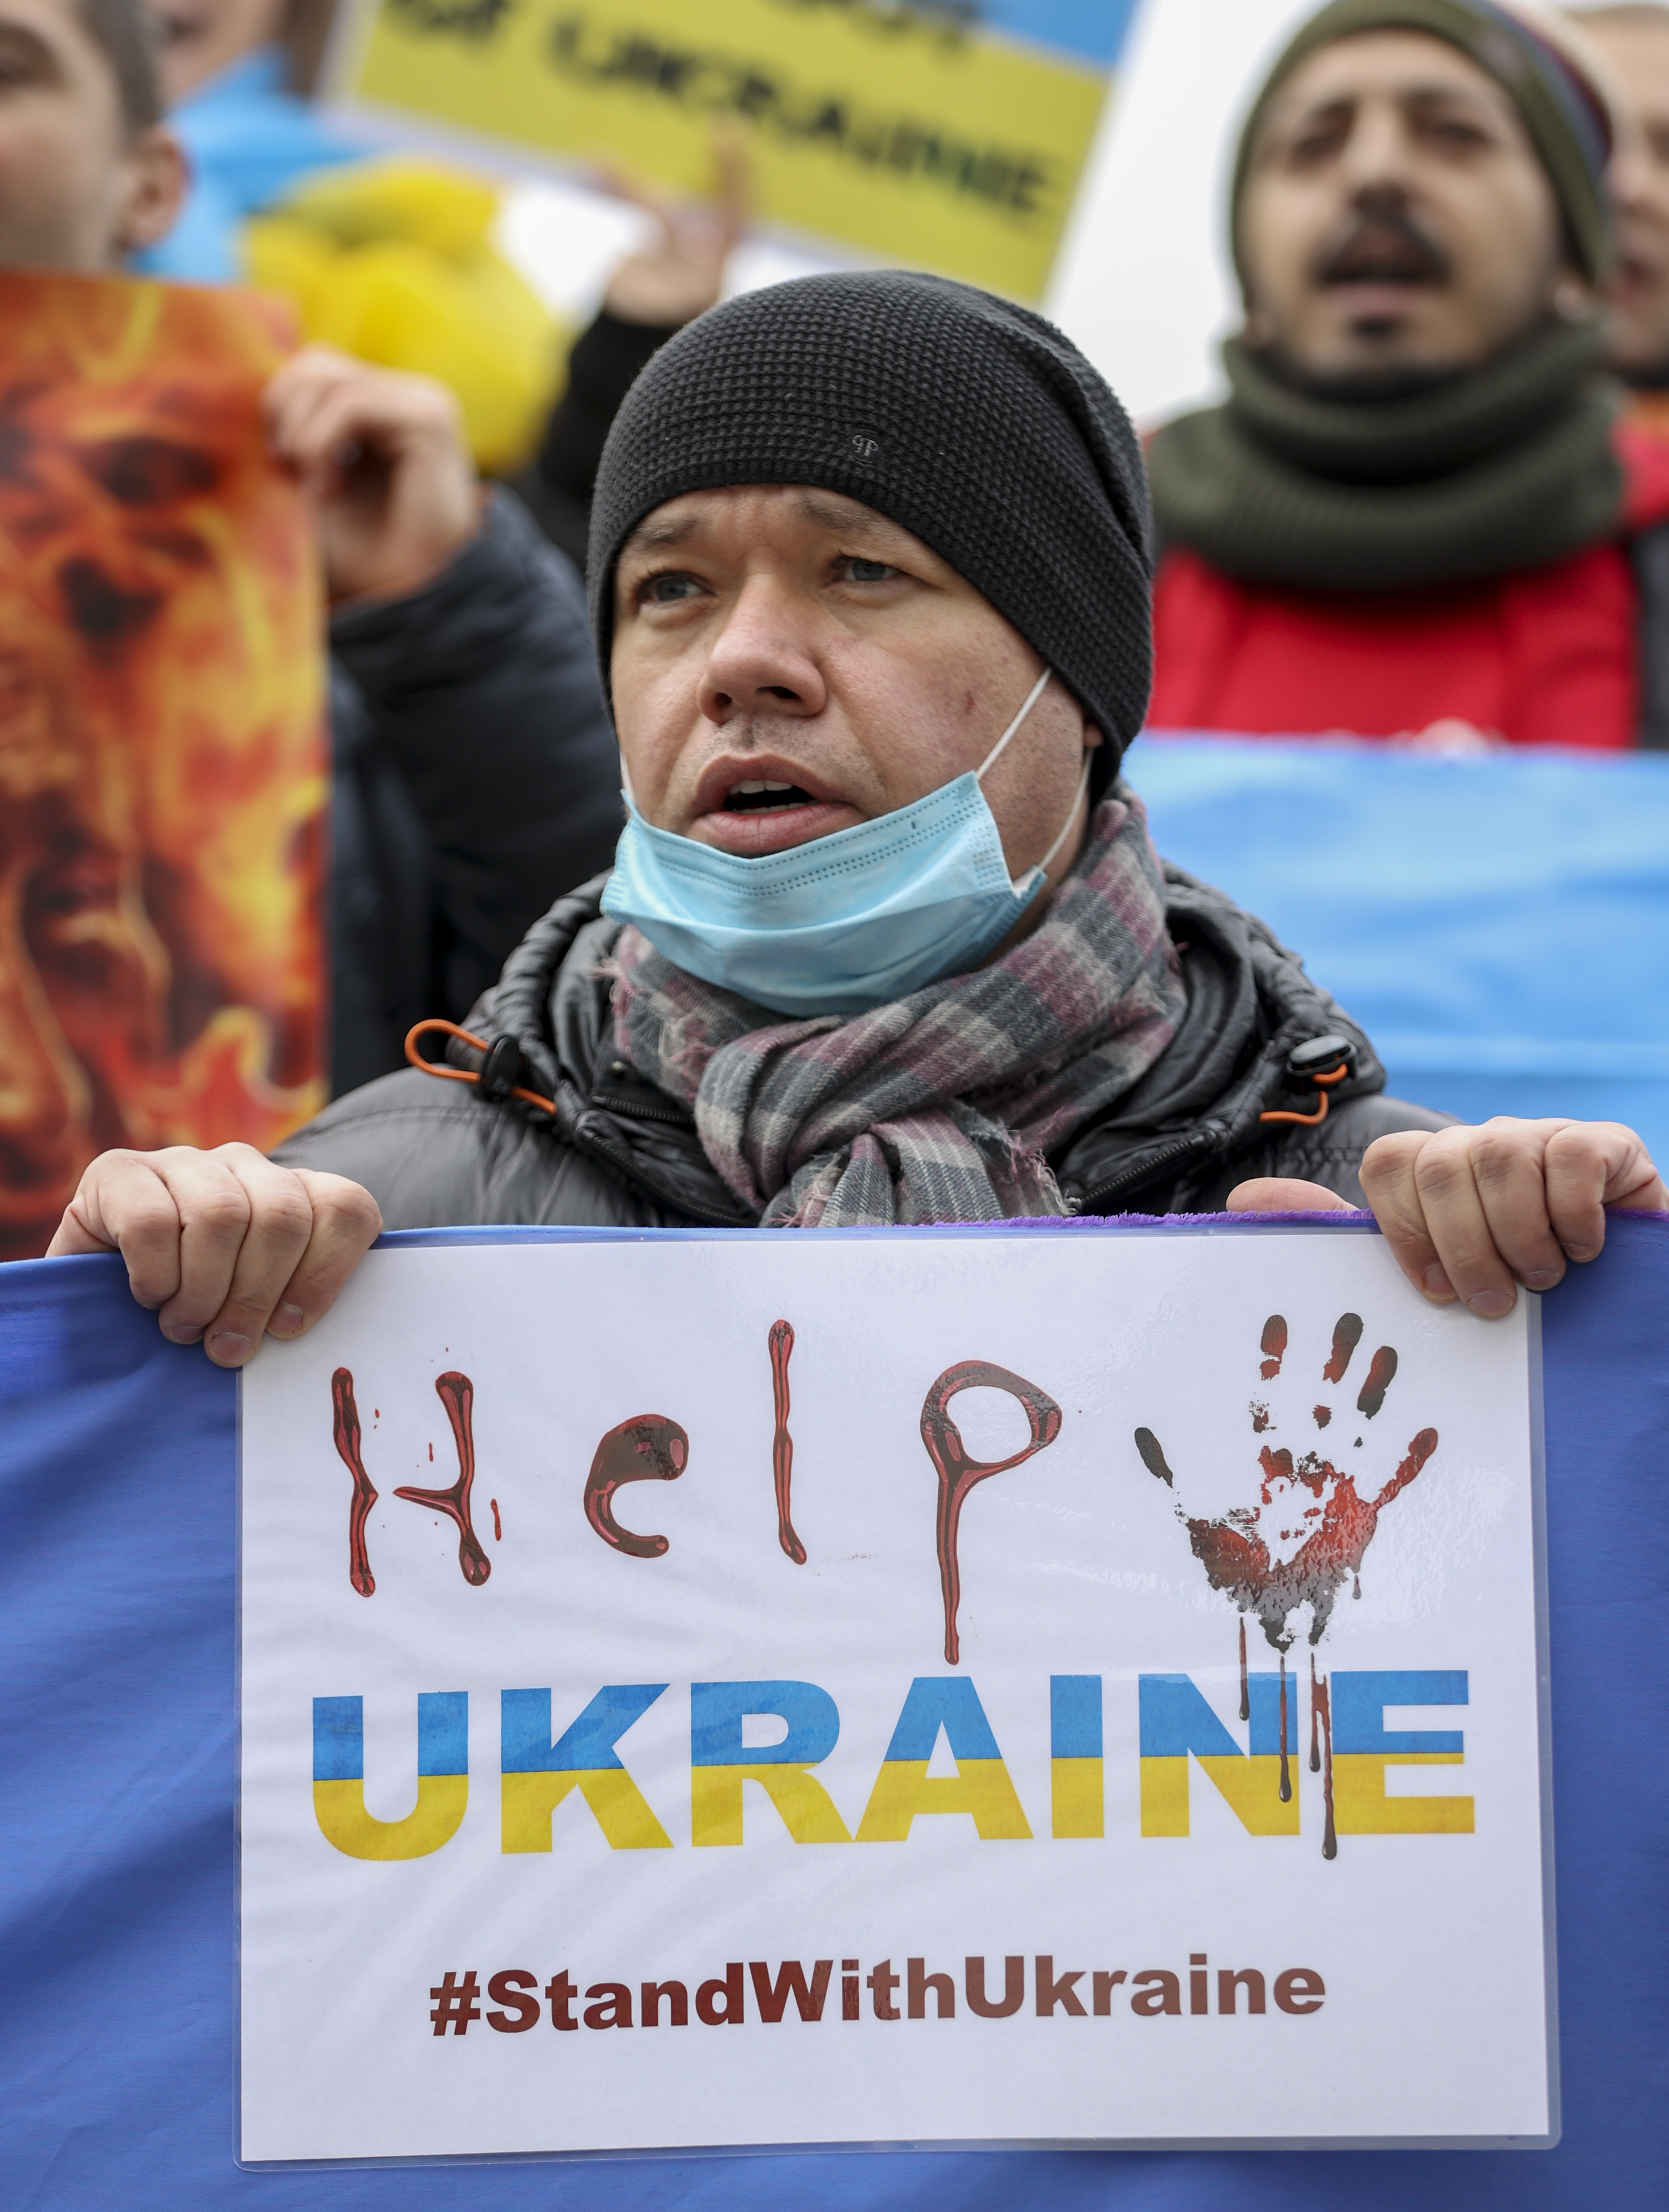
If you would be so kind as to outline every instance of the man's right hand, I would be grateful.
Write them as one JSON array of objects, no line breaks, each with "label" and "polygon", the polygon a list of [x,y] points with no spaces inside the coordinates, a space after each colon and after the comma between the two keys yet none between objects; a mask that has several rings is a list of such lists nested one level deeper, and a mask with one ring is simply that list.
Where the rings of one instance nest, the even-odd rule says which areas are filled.
[{"label": "man's right hand", "polygon": [[283,1340],[297,1337],[326,1312],[381,1228],[380,1211],[367,1190],[342,1176],[279,1168],[247,1144],[228,1144],[209,1152],[179,1146],[149,1153],[112,1150],[90,1164],[48,1249],[48,1257],[115,1249],[122,1254],[135,1299],[157,1314],[163,1334],[179,1344],[203,1341],[209,1360],[225,1368],[240,1368],[253,1356],[264,1334]]},{"label": "man's right hand", "polygon": [[263,402],[271,450],[295,472],[313,504],[328,595],[333,606],[361,599],[390,599],[412,595],[439,574],[481,531],[483,507],[458,402],[448,388],[434,379],[375,368],[325,344],[313,344],[296,354],[269,380]]}]

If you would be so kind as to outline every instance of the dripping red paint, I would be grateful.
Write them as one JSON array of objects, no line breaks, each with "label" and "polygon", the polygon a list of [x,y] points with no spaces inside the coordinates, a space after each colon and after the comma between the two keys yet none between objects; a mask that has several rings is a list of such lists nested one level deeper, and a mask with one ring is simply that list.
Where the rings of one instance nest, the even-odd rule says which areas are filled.
[{"label": "dripping red paint", "polygon": [[772,1373],[774,1419],[772,1457],[780,1548],[797,1565],[805,1565],[807,1554],[792,1524],[792,1439],[788,1425],[790,1412],[789,1364],[796,1334],[790,1322],[780,1318],[770,1326],[767,1340]]},{"label": "dripping red paint", "polygon": [[598,1445],[585,1486],[583,1505],[587,1522],[610,1547],[634,1558],[658,1558],[670,1547],[664,1534],[640,1534],[622,1528],[614,1518],[611,1504],[616,1491],[625,1484],[650,1480],[667,1481],[677,1480],[687,1467],[689,1437],[679,1424],[657,1413],[629,1418],[606,1432]]},{"label": "dripping red paint", "polygon": [[1320,1771],[1320,1762],[1317,1735],[1316,1671],[1314,1653],[1313,1649],[1309,1656],[1311,1717],[1309,1755],[1309,1766],[1312,1772]]},{"label": "dripping red paint", "polygon": [[375,1584],[368,1559],[366,1526],[369,1510],[379,1497],[362,1463],[361,1422],[355,1399],[352,1372],[344,1367],[336,1370],[331,1379],[334,1442],[338,1453],[352,1476],[354,1487],[349,1506],[349,1581],[355,1592],[367,1598],[374,1593]]},{"label": "dripping red paint", "polygon": [[456,1482],[444,1490],[405,1486],[397,1488],[394,1496],[446,1515],[459,1528],[458,1560],[463,1577],[472,1588],[482,1586],[491,1573],[491,1565],[473,1528],[470,1510],[470,1492],[475,1474],[475,1453],[472,1430],[473,1385],[469,1376],[450,1370],[436,1377],[434,1387],[447,1413],[458,1455],[459,1473]]},{"label": "dripping red paint", "polygon": [[1283,1649],[1279,1661],[1279,1798],[1284,1803],[1290,1802],[1292,1792],[1289,1759],[1289,1706],[1286,1655]]},{"label": "dripping red paint", "polygon": [[1319,1712],[1324,1749],[1324,1823],[1323,1856],[1330,1861],[1336,1857],[1338,1850],[1333,1791],[1333,1765],[1329,1678],[1324,1678],[1315,1683],[1313,1692],[1313,1711]]},{"label": "dripping red paint", "polygon": [[[1062,1413],[1058,1404],[1037,1386],[1003,1367],[982,1361],[967,1360],[948,1368],[928,1390],[920,1415],[921,1434],[938,1480],[936,1540],[944,1599],[946,1661],[952,1666],[959,1662],[958,1613],[960,1595],[958,1534],[962,1508],[971,1488],[988,1477],[1017,1466],[1054,1441],[1061,1428]],[[1024,1409],[1030,1434],[1022,1450],[991,1463],[974,1461],[967,1454],[959,1429],[948,1410],[951,1398],[968,1388],[997,1388],[1013,1396]]]}]

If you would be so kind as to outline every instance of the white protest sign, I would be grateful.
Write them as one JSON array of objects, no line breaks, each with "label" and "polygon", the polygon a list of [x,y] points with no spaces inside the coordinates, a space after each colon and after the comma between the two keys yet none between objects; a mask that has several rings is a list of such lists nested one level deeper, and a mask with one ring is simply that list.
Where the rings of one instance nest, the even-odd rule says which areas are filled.
[{"label": "white protest sign", "polygon": [[295,1346],[268,1346],[242,1380],[241,1778],[242,2158],[252,2162],[847,2142],[1483,2142],[1555,2135],[1545,1862],[1533,1300],[1496,1325],[1423,1304],[1370,1232],[1062,1229],[749,1235],[442,1232],[373,1251],[328,1320]]}]

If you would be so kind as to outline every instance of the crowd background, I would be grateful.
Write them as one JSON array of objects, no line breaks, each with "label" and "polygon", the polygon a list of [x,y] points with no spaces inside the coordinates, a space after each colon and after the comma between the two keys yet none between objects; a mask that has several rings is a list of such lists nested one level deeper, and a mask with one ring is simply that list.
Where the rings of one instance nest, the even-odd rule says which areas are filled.
[{"label": "crowd background", "polygon": [[[313,347],[265,386],[270,447],[308,486],[331,605],[332,1082],[341,1092],[396,1062],[407,1016],[464,1013],[550,896],[605,863],[619,820],[614,750],[596,678],[578,568],[592,471],[612,407],[657,341],[719,292],[793,267],[787,248],[727,250],[741,221],[739,169],[720,154],[714,210],[686,214],[543,182],[498,201],[473,179],[366,162],[288,90],[276,18],[262,17],[180,103],[197,161],[196,232],[233,270],[284,273],[310,328],[385,365]],[[231,1899],[228,1834],[232,1394],[221,1370],[144,1335],[174,1365],[155,1394],[136,1393],[127,1334],[90,1304],[55,1338],[15,1269],[25,1587],[49,1601],[22,1611],[15,1668],[26,1782],[18,2039],[47,2191],[143,2148],[157,2174],[191,2167],[232,2190],[215,2047],[233,2048],[223,1930]],[[1128,757],[1161,849],[1272,922],[1380,1044],[1393,1092],[1456,1112],[1617,1115],[1669,1157],[1669,758],[1619,720],[1611,751],[1583,755],[1584,728],[1519,750],[1477,728],[1313,732],[1144,735]],[[1551,2203],[1576,2160],[1608,2157],[1620,2203],[1650,2154],[1641,1973],[1623,1973],[1653,1901],[1640,1838],[1662,1834],[1623,1738],[1654,1686],[1610,1680],[1650,1597],[1652,1501],[1603,1490],[1607,1472],[1650,1469],[1647,1401],[1613,1389],[1578,1298],[1549,1305],[1569,1373],[1605,1384],[1563,1400],[1566,1464],[1603,1479],[1553,1486],[1554,1608],[1565,1935],[1567,2156],[1518,2163]],[[1237,323],[1223,248],[1234,128],[1291,15],[1247,0],[1145,0],[1134,52],[1053,299],[1147,425],[1223,396],[1212,344]],[[98,957],[99,884],[76,878],[51,914],[67,954],[56,987],[0,996],[0,1172],[23,1158],[89,1070],[27,1059]],[[1604,513],[1572,556],[1590,562],[1612,612],[1609,678],[1633,680],[1643,511],[1614,530],[1623,484],[1582,364],[1562,391],[1590,440]],[[662,1095],[599,1047],[590,1103],[635,1121],[643,1151],[711,1168]],[[1581,152],[1580,90],[1547,164],[1581,266],[1600,173]],[[109,497],[147,528],[173,498],[153,450],[108,453]],[[143,636],[148,603],[112,592],[105,544],[75,573],[110,668],[117,616]],[[1648,1289],[1605,1310],[1614,1370],[1649,1376]],[[1175,941],[1205,939],[1215,893],[1168,898]],[[1581,272],[1559,270],[1545,305],[1572,331],[1586,319]],[[237,184],[264,143],[304,152],[282,183]],[[1104,2194],[1105,2167],[1067,2160],[1038,2186]],[[8,896],[35,865],[0,806]],[[0,699],[0,793],[20,726],[17,685]],[[520,1127],[540,1176],[576,1158]],[[395,1170],[437,1150],[407,1129],[388,1141]],[[1468,2192],[1429,2158],[1415,2178],[1450,2203]],[[36,642],[0,629],[0,684]],[[1256,988],[1223,995],[1248,1028],[1264,1019]],[[429,1219],[490,1219],[496,1193],[475,1212],[438,1200]],[[470,1107],[466,1142],[485,1151],[499,1125]],[[1359,2160],[1338,2188],[1371,2195],[1374,2174]],[[477,484],[470,456],[521,492]],[[1631,403],[1647,445],[1656,398]],[[1259,939],[1246,965],[1287,967]]]},{"label": "crowd background", "polygon": [[[1642,751],[1594,759],[1512,751],[1440,759],[1352,744],[1343,736],[1324,745],[1150,740],[1132,762],[1162,849],[1264,913],[1371,1028],[1398,1090],[1474,1120],[1495,1112],[1609,1115],[1632,1121],[1663,1156],[1669,1134],[1669,757]],[[1139,11],[1048,302],[1146,427],[1222,399],[1227,388],[1221,348],[1244,313],[1226,217],[1241,121],[1281,47],[1314,9],[1304,0],[1150,0]],[[1616,175],[1637,228],[1642,198],[1663,190],[1669,27],[1636,9],[1636,23],[1609,27],[1611,59],[1648,125],[1630,167]]]},{"label": "crowd background", "polygon": [[[338,1094],[398,1065],[404,1029],[427,1013],[460,1019],[550,897],[606,861],[620,817],[611,748],[579,599],[592,480],[612,415],[634,377],[670,334],[719,298],[837,262],[835,252],[750,230],[745,145],[715,137],[711,199],[680,204],[623,174],[583,179],[473,173],[420,145],[379,143],[316,100],[331,0],[154,0],[163,92],[192,173],[180,217],[127,265],[178,281],[250,283],[290,296],[306,334],[366,363],[437,379],[455,395],[467,458],[517,495],[470,503],[448,422],[399,383],[349,385],[318,356],[303,377],[356,413],[342,425],[398,477],[417,437],[454,515],[416,588],[393,592],[325,550],[333,649],[332,1086]],[[1601,11],[1601,58],[1642,102],[1608,166],[1581,70],[1557,80],[1536,153],[1557,200],[1563,260],[1526,345],[1550,340],[1553,399],[1587,422],[1584,481],[1526,509],[1537,519],[1579,495],[1611,514],[1540,568],[1597,627],[1575,689],[1558,694],[1534,659],[1549,624],[1508,573],[1523,554],[1511,517],[1490,567],[1414,576],[1473,612],[1443,648],[1463,672],[1495,652],[1539,716],[1532,731],[1443,706],[1374,715],[1429,641],[1430,607],[1344,640],[1355,672],[1334,702],[1288,716],[1279,681],[1247,714],[1248,686],[1223,678],[1223,610],[1268,629],[1278,674],[1314,658],[1314,578],[1235,570],[1179,525],[1172,432],[1156,445],[1166,569],[1160,578],[1158,725],[1129,763],[1162,850],[1266,917],[1379,1042],[1394,1091],[1474,1120],[1495,1111],[1619,1118],[1669,1154],[1669,9]],[[1227,386],[1222,348],[1246,313],[1228,220],[1241,123],[1308,0],[1142,0],[1046,304],[1150,434],[1182,414],[1218,435]],[[1626,273],[1648,307],[1655,270],[1664,340],[1636,343],[1626,454],[1607,456],[1592,307],[1607,189],[1623,215]]]},{"label": "crowd background", "polygon": [[[1240,748],[1174,739],[1138,753],[1132,772],[1148,798],[1162,848],[1268,915],[1383,1042],[1394,1087],[1470,1117],[1496,1111],[1611,1115],[1636,1122],[1661,1152],[1669,1151],[1669,766],[1638,754],[1587,768],[1562,758],[1382,759],[1347,745]],[[1222,346],[1244,313],[1227,218],[1239,128],[1273,60],[1313,8],[1310,0],[1140,0],[1044,307],[1099,367],[1144,428],[1224,396]],[[574,179],[509,180],[490,224],[490,240],[567,334],[585,330],[624,256],[666,247],[665,212]],[[727,219],[728,252],[716,288],[730,293],[834,263],[831,249],[728,234],[742,226]],[[652,297],[646,320],[594,331],[578,362],[601,366],[604,396],[643,357],[665,299]],[[557,543],[581,550],[584,517],[570,488],[524,475],[521,488]],[[1650,89],[1625,40],[1656,33],[1612,27],[1617,75]],[[1642,136],[1634,172],[1648,192],[1666,149]],[[1496,860],[1479,884],[1479,854]]]}]

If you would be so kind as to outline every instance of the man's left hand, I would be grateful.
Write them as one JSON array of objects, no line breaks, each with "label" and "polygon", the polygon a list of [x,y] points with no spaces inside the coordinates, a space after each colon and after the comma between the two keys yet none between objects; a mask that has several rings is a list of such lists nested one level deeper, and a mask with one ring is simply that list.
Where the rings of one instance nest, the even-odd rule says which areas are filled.
[{"label": "man's left hand", "polygon": [[446,386],[428,378],[373,368],[327,345],[311,345],[293,357],[270,380],[263,397],[269,440],[276,454],[294,469],[313,502],[330,599],[334,606],[349,599],[404,598],[432,580],[482,528],[482,496],[466,444],[458,404]]},{"label": "man's left hand", "polygon": [[[1637,1133],[1619,1123],[1496,1118],[1481,1125],[1387,1135],[1368,1148],[1360,1170],[1364,1194],[1403,1270],[1415,1287],[1435,1304],[1461,1301],[1482,1318],[1499,1318],[1513,1310],[1519,1285],[1539,1292],[1558,1283],[1570,1261],[1591,1261],[1604,1246],[1605,1206],[1669,1210],[1669,1192]],[[1258,1178],[1239,1185],[1228,1200],[1230,1212],[1347,1210],[1345,1201],[1318,1184],[1292,1179]]]},{"label": "man's left hand", "polygon": [[687,202],[658,191],[620,168],[604,169],[597,179],[605,190],[653,218],[654,231],[613,270],[604,299],[604,307],[620,320],[654,325],[682,325],[713,306],[721,296],[729,258],[745,228],[750,183],[747,158],[741,140],[731,135],[719,135],[714,144],[715,182],[710,199]]}]

